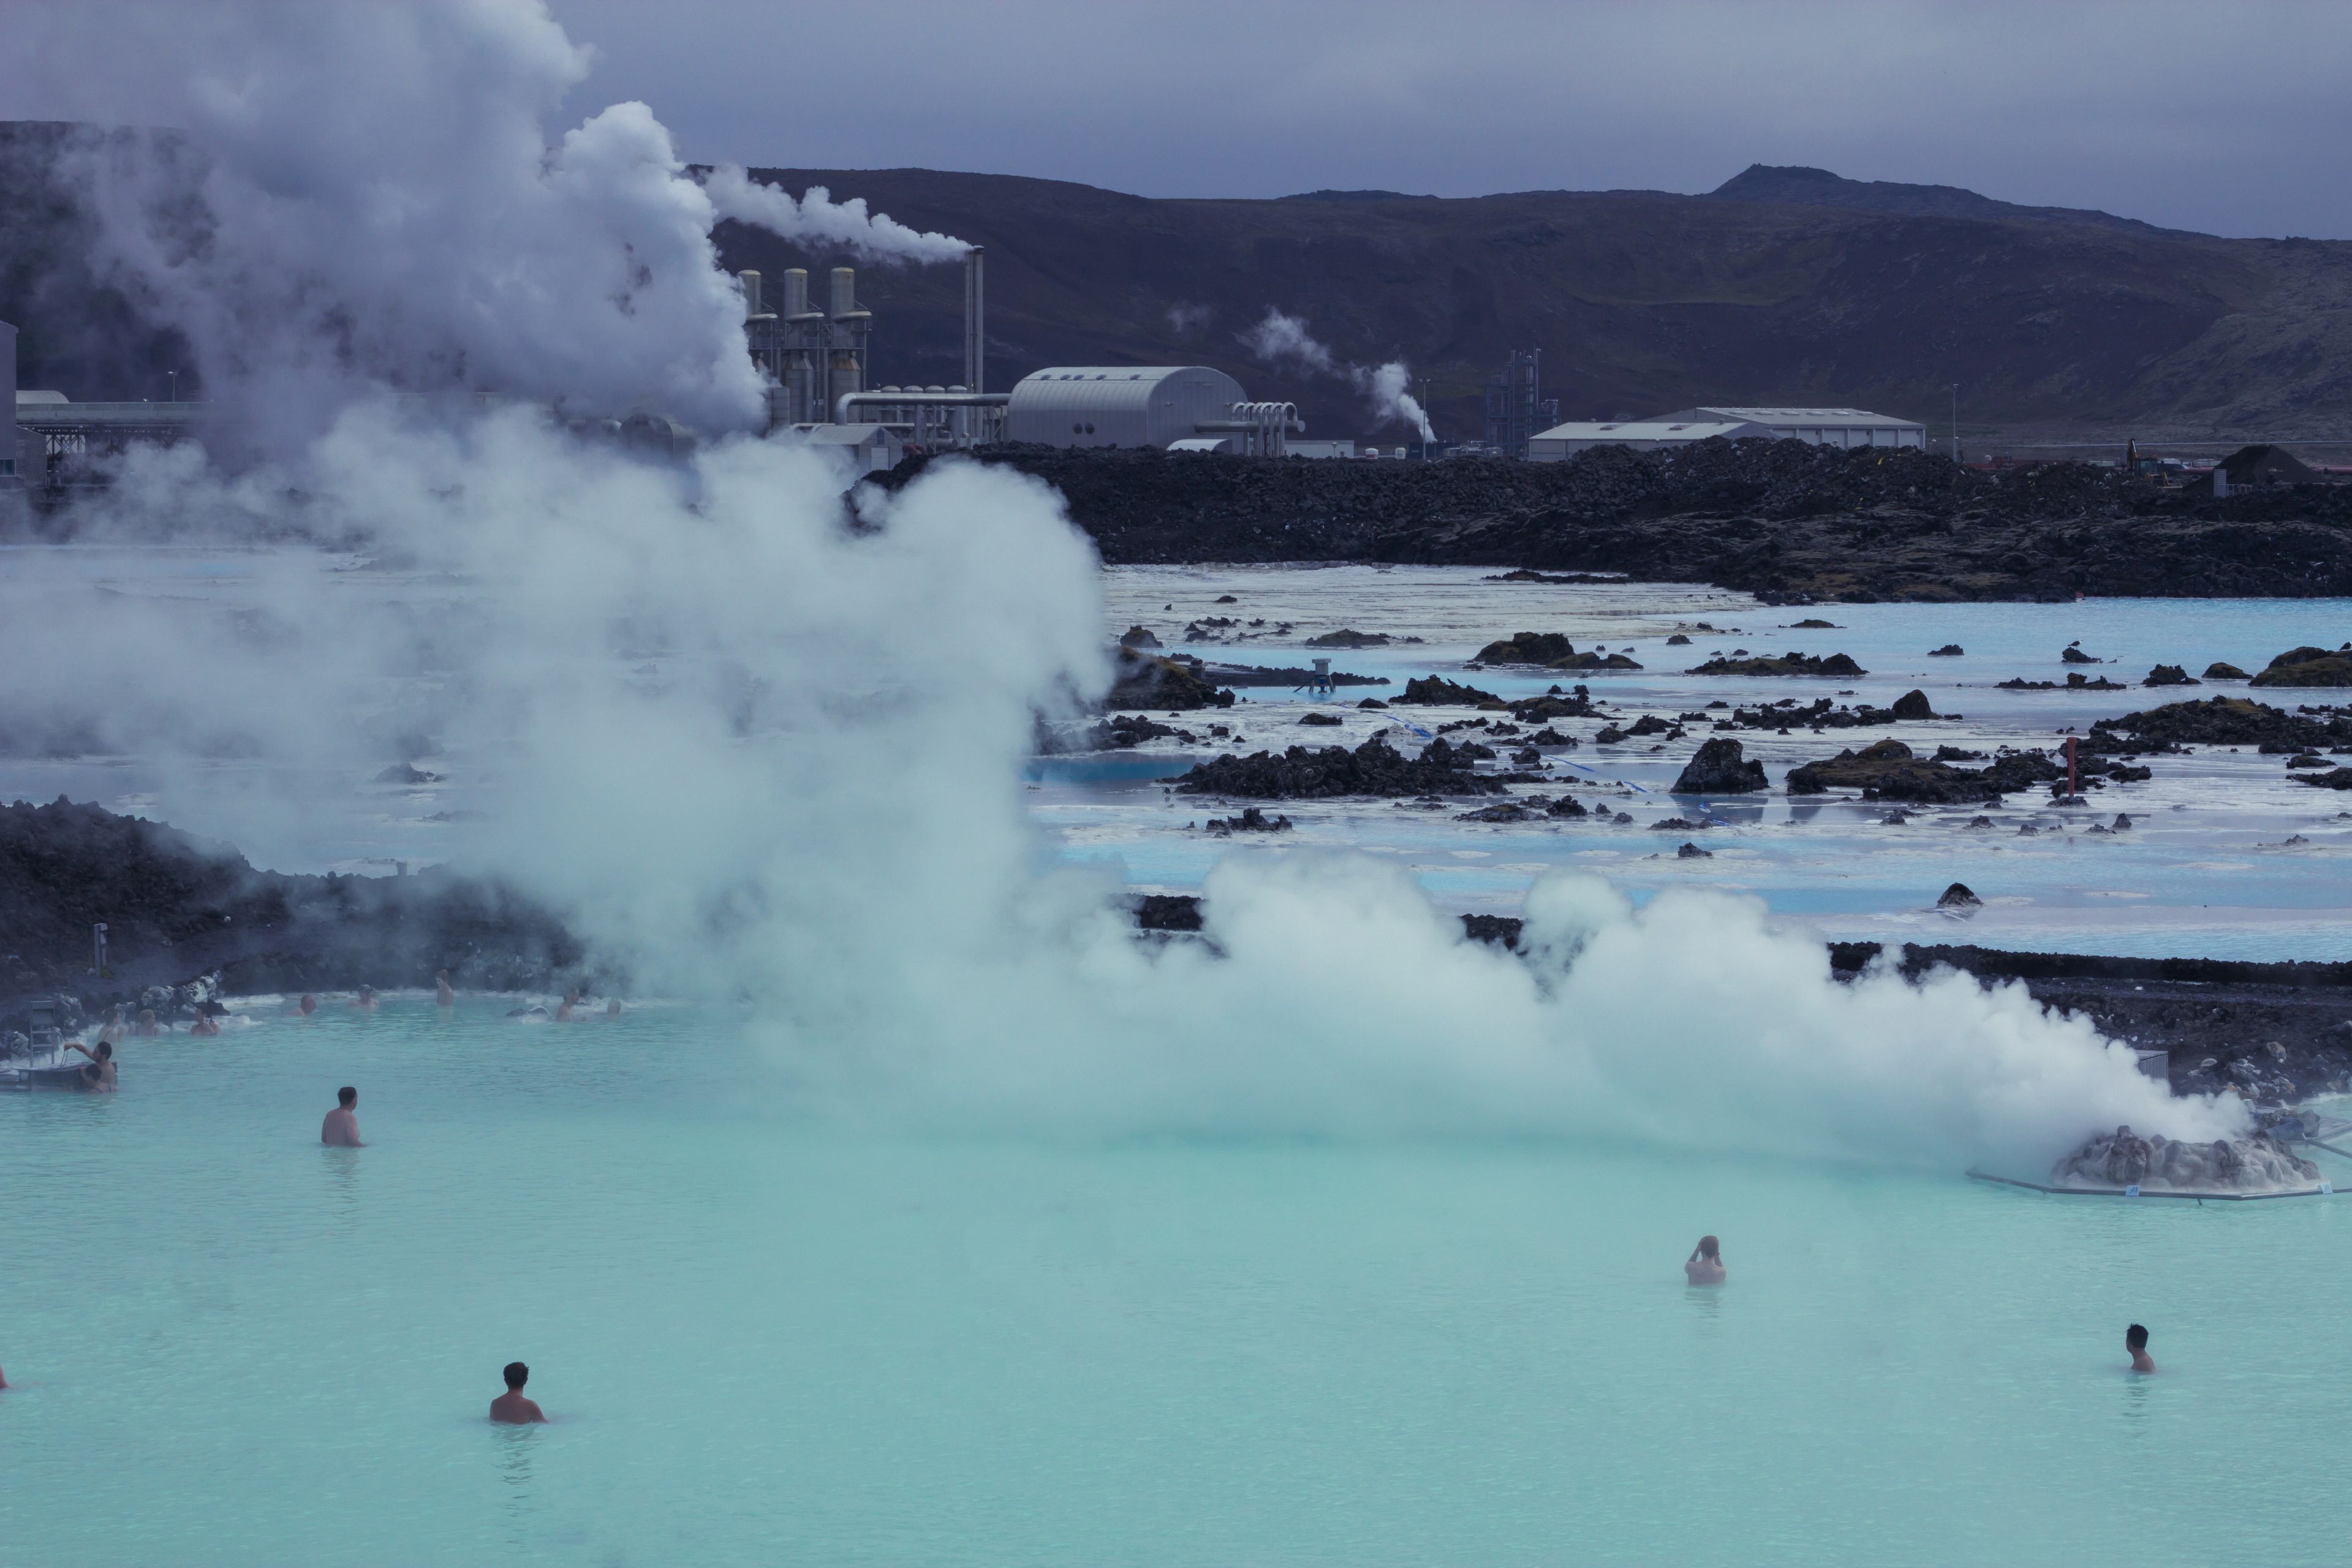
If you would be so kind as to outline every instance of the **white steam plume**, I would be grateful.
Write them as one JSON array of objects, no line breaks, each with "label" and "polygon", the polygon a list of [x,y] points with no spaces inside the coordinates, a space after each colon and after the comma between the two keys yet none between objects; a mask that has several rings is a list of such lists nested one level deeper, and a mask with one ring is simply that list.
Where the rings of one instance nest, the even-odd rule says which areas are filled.
[{"label": "white steam plume", "polygon": [[1402,361],[1391,361],[1368,371],[1359,368],[1354,373],[1359,389],[1364,392],[1384,421],[1400,422],[1416,430],[1425,443],[1435,439],[1421,402],[1407,391],[1410,382],[1410,370]]},{"label": "white steam plume", "polygon": [[1305,372],[1343,378],[1369,400],[1379,423],[1402,423],[1415,430],[1425,443],[1436,439],[1421,404],[1407,390],[1411,381],[1408,365],[1397,360],[1372,368],[1345,361],[1312,335],[1305,319],[1269,307],[1266,316],[1239,339],[1260,361],[1275,366],[1291,365]]},{"label": "white steam plume", "polygon": [[1301,371],[1321,374],[1340,374],[1338,361],[1329,349],[1312,336],[1305,320],[1269,307],[1266,317],[1241,335],[1240,340],[1262,361],[1277,367],[1290,363]]},{"label": "white steam plume", "polygon": [[[1400,869],[1348,852],[1240,856],[1207,883],[1208,945],[1141,945],[1101,871],[1052,868],[1025,814],[1020,779],[1033,709],[1105,683],[1095,559],[1044,487],[1001,471],[947,465],[845,528],[834,475],[805,451],[738,438],[698,455],[685,476],[572,443],[519,409],[446,430],[374,405],[353,410],[298,463],[226,486],[170,457],[131,473],[106,503],[126,523],[163,512],[277,522],[290,491],[396,552],[421,579],[464,585],[441,621],[401,602],[278,586],[267,637],[202,607],[109,598],[79,574],[18,582],[0,649],[116,744],[177,753],[157,814],[235,837],[262,824],[203,819],[184,787],[211,750],[258,753],[294,793],[267,803],[278,819],[322,809],[387,760],[383,735],[425,725],[449,768],[502,778],[504,810],[451,841],[463,862],[500,872],[555,904],[648,985],[758,998],[761,1034],[803,1092],[856,1117],[1083,1134],[1140,1131],[1557,1136],[1856,1158],[1949,1170],[1977,1160],[2030,1175],[2096,1126],[2210,1139],[2241,1122],[2235,1102],[2175,1101],[2084,1023],[2049,1018],[2018,986],[1988,992],[1958,975],[1915,987],[1890,974],[1836,983],[1818,942],[1773,930],[1758,901],[1670,893],[1637,913],[1597,879],[1557,873],[1530,890],[1526,960],[1469,941]],[[92,649],[89,668],[41,661],[43,649]]]},{"label": "white steam plume", "polygon": [[[137,455],[69,519],[88,536],[360,536],[401,570],[320,576],[287,554],[257,557],[260,592],[238,615],[201,596],[127,598],[37,551],[15,563],[0,622],[0,733],[85,732],[98,748],[160,758],[159,817],[270,853],[305,822],[342,821],[350,792],[418,735],[454,769],[502,779],[504,809],[479,830],[452,828],[453,857],[515,878],[651,984],[755,1000],[760,1035],[792,1083],[856,1116],[1014,1127],[1546,1135],[1866,1158],[1946,1169],[1977,1159],[2032,1171],[2101,1126],[2202,1139],[2242,1124],[2236,1102],[2173,1101],[2085,1024],[2046,1016],[2020,988],[1877,975],[1837,985],[1817,944],[1773,930],[1755,901],[1669,894],[1639,913],[1594,879],[1555,874],[1529,891],[1527,960],[1469,942],[1401,870],[1350,853],[1251,856],[1220,865],[1206,886],[1207,944],[1139,944],[1104,871],[1055,866],[1026,814],[1021,780],[1034,713],[1108,684],[1096,557],[1044,486],[1003,471],[943,464],[848,526],[835,474],[804,448],[726,436],[671,468],[572,442],[532,408],[437,412],[392,394],[409,361],[372,352],[332,361],[341,403],[322,434],[227,478],[190,448]],[[205,308],[323,322],[366,307],[301,223],[348,207],[289,200],[248,160],[255,196],[219,208],[217,246],[255,264]],[[507,108],[462,110],[530,140],[545,75],[465,68],[500,37],[575,56],[532,5],[434,5],[391,98],[429,111],[435,92],[508,94]],[[625,384],[641,340],[618,319],[583,341],[560,311],[488,322],[453,309],[425,312],[459,359],[538,366],[561,391],[567,354],[589,386]],[[709,212],[644,111],[605,123],[645,156],[551,162],[591,213]],[[489,285],[509,252],[498,225],[478,223],[381,276],[403,303]],[[230,389],[297,385],[321,362],[299,334],[273,332],[205,369]],[[333,136],[285,155],[297,178],[365,185],[383,156]],[[635,225],[567,220],[583,275],[632,276]],[[258,44],[240,100],[300,96],[312,60]],[[704,272],[646,286],[680,300],[731,289],[685,225],[662,229]],[[192,781],[238,757],[269,798],[239,813]],[[217,274],[130,248],[184,292]],[[433,138],[457,184],[483,165]],[[299,266],[264,266],[268,241],[288,235]],[[335,84],[372,90],[333,54]]]},{"label": "white steam plume", "polygon": [[719,217],[751,225],[797,243],[841,246],[874,261],[930,263],[959,261],[972,249],[966,242],[935,232],[919,232],[885,214],[871,214],[863,197],[835,204],[825,186],[812,186],[797,200],[781,188],[753,181],[740,165],[721,164],[702,182]]}]

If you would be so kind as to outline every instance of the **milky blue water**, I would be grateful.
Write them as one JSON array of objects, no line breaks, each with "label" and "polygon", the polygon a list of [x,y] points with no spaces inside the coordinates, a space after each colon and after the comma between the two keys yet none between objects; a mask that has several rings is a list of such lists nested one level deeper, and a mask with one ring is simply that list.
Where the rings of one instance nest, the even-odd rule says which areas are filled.
[{"label": "milky blue water", "polygon": [[[117,1096],[0,1095],[0,1190],[9,1195],[0,1327],[0,1562],[56,1568],[136,1563],[1864,1563],[2336,1562],[2343,1552],[2339,1475],[2352,1425],[2336,1372],[2352,1348],[2347,1215],[2327,1199],[2203,1207],[2035,1197],[1926,1173],[1530,1142],[1062,1141],[844,1131],[795,1110],[789,1071],[747,1042],[739,1019],[680,1007],[566,1029],[507,1020],[508,998],[469,998],[446,1021],[425,1001],[238,1030],[221,1041],[129,1041]],[[553,1426],[507,1431],[484,1421],[502,1363],[522,1357]],[[317,1124],[340,1082],[360,1087],[364,1150],[320,1149]],[[1679,1266],[1700,1231],[1721,1235],[1730,1283],[1693,1291]],[[2126,1375],[2120,1335],[2133,1320],[2152,1327],[2158,1377]]]},{"label": "milky blue water", "polygon": [[[1223,855],[1340,844],[1401,861],[1448,907],[1512,912],[1532,877],[1559,865],[1600,873],[1641,899],[1665,886],[1701,885],[1751,894],[1828,936],[2159,956],[2352,959],[2352,797],[2294,783],[2279,758],[2220,748],[2151,759],[2154,779],[2087,790],[2087,808],[2053,811],[2037,791],[2011,797],[2002,809],[1929,809],[1897,825],[1851,792],[1792,800],[1779,790],[1786,768],[1890,735],[1928,754],[1937,747],[2048,748],[2095,721],[2187,698],[2246,695],[2281,707],[2346,701],[2345,691],[2251,690],[2242,681],[2153,689],[2137,685],[2158,662],[2200,672],[2218,660],[2254,672],[2288,647],[2352,640],[2352,601],[2093,601],[2050,604],[1760,606],[1746,596],[1675,584],[1502,584],[1477,568],[1117,568],[1106,574],[1110,627],[1145,626],[1170,646],[1237,663],[1290,666],[1318,653],[1306,640],[1342,627],[1421,642],[1331,653],[1336,668],[1390,680],[1318,702],[1284,688],[1244,687],[1240,707],[1170,722],[1229,722],[1234,740],[1076,759],[1036,777],[1032,805],[1073,858],[1109,862],[1140,885],[1190,890]],[[1434,673],[1512,698],[1580,680],[1620,722],[1790,698],[1884,706],[1916,686],[1950,720],[1823,733],[1734,732],[1774,785],[1769,795],[1697,800],[1666,794],[1700,739],[1598,746],[1601,719],[1555,723],[1583,745],[1548,758],[1552,779],[1520,794],[1570,792],[1633,820],[1622,828],[1580,823],[1471,824],[1381,801],[1283,801],[1295,831],[1279,838],[1212,837],[1198,828],[1226,803],[1164,792],[1160,785],[1214,751],[1360,743],[1383,727],[1404,747],[1466,709],[1355,710],[1365,693],[1396,699],[1407,679]],[[1517,630],[1567,632],[1578,647],[1631,653],[1642,672],[1570,676],[1515,668],[1464,669],[1482,643]],[[1683,673],[1714,654],[1847,652],[1869,673],[1844,680],[1700,677]],[[1211,614],[1268,622],[1245,643],[1185,643],[1185,625]],[[2124,691],[2003,691],[2008,678],[2063,682],[2070,667],[2124,685]],[[1692,834],[1650,837],[1652,823],[1710,815],[1703,860],[1673,853]],[[1933,907],[1955,880],[1986,900],[1965,923]],[[1297,718],[1310,707],[1344,716],[1341,728],[1301,729]],[[2060,662],[2070,643],[2103,662],[2084,667]],[[2127,834],[2092,833],[2121,812],[2135,822]]]}]

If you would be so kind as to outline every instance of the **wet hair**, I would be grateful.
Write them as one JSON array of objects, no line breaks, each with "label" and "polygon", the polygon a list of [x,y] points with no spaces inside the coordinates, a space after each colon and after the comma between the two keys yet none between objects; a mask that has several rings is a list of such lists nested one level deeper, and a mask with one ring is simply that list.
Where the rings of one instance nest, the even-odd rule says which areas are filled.
[{"label": "wet hair", "polygon": [[101,1040],[96,1048],[96,1054],[100,1061],[110,1059],[113,1053],[113,1048],[110,1043]]},{"label": "wet hair", "polygon": [[1698,1254],[1711,1261],[1719,1261],[1719,1245],[1717,1238],[1712,1235],[1702,1236],[1697,1245]]},{"label": "wet hair", "polygon": [[355,1103],[357,1093],[355,1087],[346,1086],[338,1090],[338,1103],[347,1109]]},{"label": "wet hair", "polygon": [[2148,1330],[2144,1326],[2134,1322],[2126,1330],[2126,1348],[2136,1353],[2144,1351],[2148,1340]]},{"label": "wet hair", "polygon": [[524,1386],[529,1377],[529,1369],[526,1364],[518,1361],[508,1364],[503,1369],[503,1376],[506,1385],[510,1391],[519,1390]]}]

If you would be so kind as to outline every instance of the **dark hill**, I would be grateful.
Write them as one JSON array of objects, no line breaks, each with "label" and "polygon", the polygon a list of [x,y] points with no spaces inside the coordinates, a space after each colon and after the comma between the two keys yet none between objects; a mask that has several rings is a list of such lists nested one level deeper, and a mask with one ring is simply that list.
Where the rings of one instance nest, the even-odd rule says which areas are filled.
[{"label": "dark hill", "polygon": [[1989,219],[2019,219],[2090,225],[2150,235],[2172,233],[2141,222],[2092,210],[2029,206],[2001,202],[1959,187],[1850,180],[1817,167],[1752,165],[1708,194],[1711,199],[1843,208],[1888,214]]},{"label": "dark hill", "polygon": [[[1753,168],[1712,194],[1538,192],[1457,200],[1350,191],[1266,201],[1156,201],[1060,182],[919,170],[756,172],[796,193],[813,183],[859,195],[902,221],[989,246],[991,386],[1046,364],[1201,361],[1233,371],[1255,395],[1297,400],[1315,436],[1370,434],[1362,405],[1337,382],[1256,366],[1237,338],[1271,306],[1302,316],[1341,358],[1368,362],[1401,355],[1430,380],[1442,434],[1480,434],[1480,389],[1512,348],[1537,346],[1565,418],[1613,418],[1710,402],[1855,404],[1946,426],[1949,382],[1959,382],[1964,432],[2062,431],[2091,435],[2338,439],[2352,405],[2352,243],[2227,239],[2163,230],[2102,214],[2014,206],[1948,187],[1856,183],[1813,171]],[[876,373],[883,382],[959,381],[961,283],[953,268],[867,268],[860,290],[877,313]],[[727,225],[719,236],[731,267],[832,265],[766,236]]]},{"label": "dark hill", "polygon": [[[1399,355],[1429,380],[1442,434],[1479,435],[1483,385],[1512,348],[1541,348],[1547,385],[1569,418],[1635,416],[1706,402],[1854,404],[1942,425],[1955,381],[1969,434],[2064,431],[2085,436],[2339,441],[2352,408],[2352,242],[2214,239],[2094,213],[2016,206],[1954,188],[1847,181],[1823,171],[1758,166],[1710,193],[1531,192],[1465,199],[1338,190],[1261,201],[1153,200],[1050,180],[918,170],[757,170],[794,193],[821,183],[922,229],[941,229],[989,246],[992,386],[1048,363],[1207,362],[1234,371],[1256,395],[1298,401],[1316,436],[1373,434],[1365,406],[1341,382],[1255,365],[1238,336],[1273,306],[1303,317],[1341,359],[1371,364]],[[185,351],[90,273],[86,228],[48,166],[62,139],[90,129],[0,121],[0,317],[24,328],[22,385],[59,387],[77,398],[155,396]],[[875,371],[879,382],[951,383],[961,379],[961,281],[954,267],[865,268],[860,290],[877,313]],[[730,224],[718,235],[730,267],[826,267],[839,261]]]}]

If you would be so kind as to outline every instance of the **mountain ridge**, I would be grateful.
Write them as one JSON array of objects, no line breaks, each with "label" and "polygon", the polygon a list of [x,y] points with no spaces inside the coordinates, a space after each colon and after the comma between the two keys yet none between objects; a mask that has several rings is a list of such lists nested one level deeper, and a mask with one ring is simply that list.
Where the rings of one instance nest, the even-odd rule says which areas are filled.
[{"label": "mountain ridge", "polygon": [[[1341,361],[1370,365],[1400,357],[1428,380],[1441,434],[1479,435],[1482,386],[1513,348],[1543,349],[1546,386],[1568,418],[1619,419],[1694,405],[1832,404],[1868,407],[1948,430],[1951,383],[1959,382],[1963,433],[2228,439],[2237,434],[2339,442],[2352,412],[2352,242],[2221,239],[2084,211],[2020,207],[1947,186],[1893,186],[1754,166],[1710,193],[1538,192],[1450,199],[1353,192],[1332,198],[1151,199],[1069,183],[936,172],[756,169],[753,175],[794,192],[821,183],[921,229],[938,229],[989,246],[991,386],[1047,364],[1202,362],[1232,371],[1255,396],[1298,402],[1313,434],[1407,439],[1394,424],[1382,431],[1344,382],[1258,362],[1240,340],[1270,308],[1302,318]],[[950,269],[866,268],[860,293],[877,312],[877,382],[948,384],[961,380],[961,282]],[[840,261],[730,224],[717,236],[730,267],[826,267]]]}]

